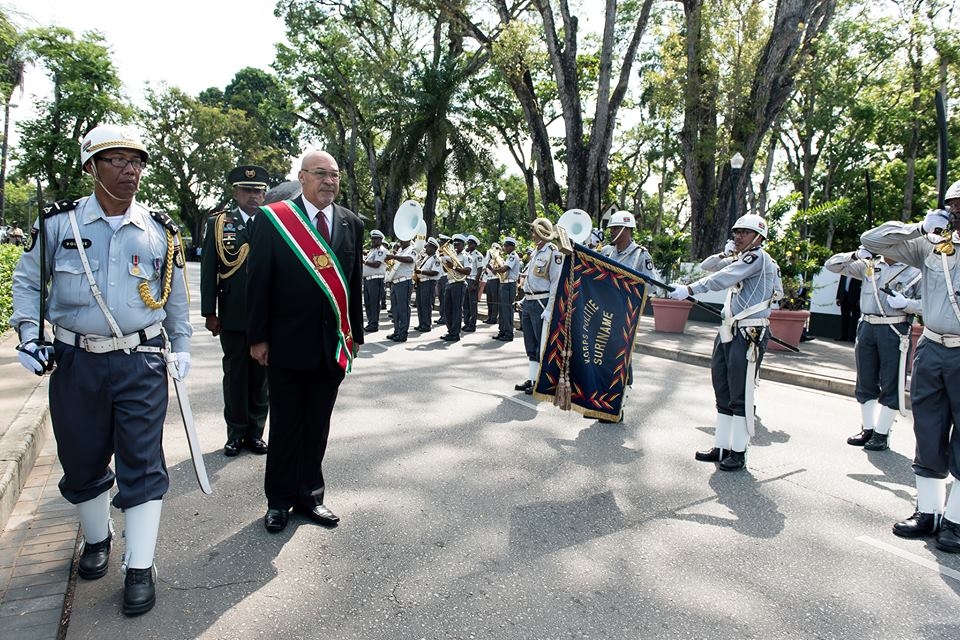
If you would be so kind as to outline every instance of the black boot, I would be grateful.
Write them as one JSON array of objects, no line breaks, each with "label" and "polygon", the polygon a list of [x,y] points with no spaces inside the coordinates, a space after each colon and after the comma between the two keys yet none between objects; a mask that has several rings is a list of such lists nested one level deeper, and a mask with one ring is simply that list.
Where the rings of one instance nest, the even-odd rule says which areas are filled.
[{"label": "black boot", "polygon": [[926,536],[936,534],[938,530],[938,518],[937,514],[916,511],[912,516],[902,521],[896,523],[893,527],[893,533],[901,537],[908,538],[917,538]]},{"label": "black boot", "polygon": [[128,568],[125,576],[122,611],[124,615],[133,616],[144,614],[153,608],[155,604],[155,585],[152,567],[143,569]]},{"label": "black boot", "polygon": [[520,384],[515,385],[515,391],[525,391],[532,388],[533,384],[531,380],[527,380]]},{"label": "black boot", "polygon": [[719,462],[727,458],[732,451],[728,449],[721,449],[717,447],[712,447],[714,448],[695,452],[695,458],[697,461],[708,462]]},{"label": "black boot", "polygon": [[78,567],[78,576],[87,580],[92,580],[97,579],[105,575],[108,567],[109,555],[111,548],[111,540],[112,536],[108,533],[108,537],[98,543],[89,543],[84,540],[84,546],[79,558]]},{"label": "black boot", "polygon": [[874,431],[871,437],[863,446],[864,450],[877,451],[888,450],[888,434],[881,434]]},{"label": "black boot", "polygon": [[874,429],[862,429],[860,433],[847,439],[847,444],[854,446],[864,446],[872,437],[874,433]]},{"label": "black boot", "polygon": [[940,529],[935,543],[938,549],[951,553],[960,553],[960,525],[944,518],[940,521]]},{"label": "black boot", "polygon": [[736,451],[730,451],[730,454],[720,461],[719,465],[719,469],[725,471],[734,471],[742,469],[745,467],[745,451],[740,452]]}]

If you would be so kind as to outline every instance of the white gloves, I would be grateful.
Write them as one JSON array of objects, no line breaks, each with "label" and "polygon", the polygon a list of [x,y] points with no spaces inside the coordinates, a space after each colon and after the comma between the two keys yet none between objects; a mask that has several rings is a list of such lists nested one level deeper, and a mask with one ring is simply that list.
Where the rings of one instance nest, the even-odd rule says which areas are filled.
[{"label": "white gloves", "polygon": [[27,370],[39,376],[43,375],[53,357],[53,347],[48,345],[41,347],[36,340],[30,340],[17,347],[19,363]]},{"label": "white gloves", "polygon": [[736,251],[736,247],[734,239],[728,239],[724,246],[723,253],[726,256],[732,256]]},{"label": "white gloves", "polygon": [[868,260],[873,258],[873,254],[868,250],[861,245],[855,253],[855,258],[863,260]]},{"label": "white gloves", "polygon": [[888,295],[887,300],[888,305],[892,308],[898,310],[903,309],[911,302],[898,291],[890,295]]},{"label": "white gloves", "polygon": [[922,224],[922,231],[926,234],[930,234],[935,233],[938,229],[942,232],[944,229],[948,229],[950,224],[948,211],[937,209],[939,210],[931,210],[926,216]]},{"label": "white gloves", "polygon": [[674,288],[668,292],[668,297],[672,299],[679,300],[684,300],[688,298],[690,294],[687,285],[677,283],[670,285]]},{"label": "white gloves", "polygon": [[541,320],[545,320],[544,321],[548,319],[550,315],[550,311],[549,308],[545,308],[541,314],[540,316]]},{"label": "white gloves", "polygon": [[189,372],[191,364],[191,356],[189,352],[175,352],[174,354],[176,361],[176,371],[172,371],[171,374],[174,378],[180,381],[185,380]]}]

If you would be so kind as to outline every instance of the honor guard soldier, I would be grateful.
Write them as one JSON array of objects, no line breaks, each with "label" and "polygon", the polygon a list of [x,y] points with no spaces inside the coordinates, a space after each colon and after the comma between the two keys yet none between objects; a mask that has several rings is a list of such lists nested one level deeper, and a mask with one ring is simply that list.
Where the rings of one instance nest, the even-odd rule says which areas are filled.
[{"label": "honor guard soldier", "polygon": [[463,332],[475,332],[477,323],[480,282],[480,275],[483,263],[483,254],[477,250],[479,243],[478,237],[469,234],[466,239],[465,252],[470,255],[472,264],[471,271],[466,280],[466,291],[463,309]]},{"label": "honor guard soldier", "polygon": [[447,332],[440,340],[451,342],[456,342],[460,340],[460,333],[462,325],[462,314],[464,298],[466,294],[466,287],[465,280],[472,270],[473,266],[472,256],[464,251],[466,237],[460,233],[453,235],[450,243],[453,247],[453,252],[449,251],[449,246],[444,248],[448,250],[441,257],[441,263],[447,276],[447,284],[445,288],[442,306],[442,314],[445,320]]},{"label": "honor guard soldier", "polygon": [[363,293],[367,322],[364,329],[367,333],[379,331],[379,317],[381,309],[381,301],[384,295],[384,280],[386,272],[386,261],[388,252],[382,243],[384,235],[381,231],[374,229],[370,234],[372,246],[365,256],[363,263]]},{"label": "honor guard soldier", "polygon": [[[107,572],[112,540],[110,491],[116,480],[117,492],[111,502],[125,513],[123,614],[131,616],[148,612],[155,604],[154,554],[160,521],[162,500],[170,485],[161,443],[168,401],[167,368],[178,379],[185,378],[190,366],[189,343],[191,334],[182,250],[176,224],[166,214],[149,211],[134,200],[149,153],[132,130],[112,125],[99,125],[81,140],[80,157],[82,168],[94,178],[94,194],[75,201],[59,203],[44,209],[42,224],[32,230],[32,238],[13,275],[14,310],[10,323],[20,334],[20,363],[38,375],[57,362],[49,384],[50,416],[64,474],[58,485],[63,496],[78,508],[83,538],[77,574],[87,580],[102,578]],[[40,273],[51,274],[45,318],[40,318],[42,282]],[[54,346],[46,346],[40,331],[44,319],[53,323]]]},{"label": "honor guard soldier", "polygon": [[889,433],[897,413],[904,405],[904,384],[913,315],[920,312],[920,303],[916,299],[921,275],[918,269],[899,263],[888,257],[881,258],[862,247],[856,251],[836,254],[825,263],[826,270],[861,281],[859,306],[862,315],[856,331],[855,356],[857,374],[856,385],[856,397],[861,409],[861,432],[847,439],[848,444],[875,451],[886,450]]},{"label": "honor guard soldier", "polygon": [[415,270],[415,276],[418,282],[417,287],[417,296],[416,300],[418,317],[418,325],[415,329],[421,332],[428,332],[432,330],[432,322],[433,302],[436,295],[436,286],[442,271],[437,252],[440,243],[432,237],[425,243],[424,254]]},{"label": "honor guard soldier", "polygon": [[700,265],[704,270],[714,272],[688,285],[674,284],[669,296],[677,301],[705,291],[728,290],[723,310],[721,326],[714,344],[711,366],[717,412],[714,448],[695,453],[698,461],[719,462],[721,470],[732,471],[744,468],[748,439],[754,432],[753,389],[768,339],[768,328],[771,302],[783,295],[777,263],[760,247],[767,236],[767,224],[760,215],[748,214],[738,218],[733,227],[733,240],[728,242],[724,252],[708,257]]},{"label": "honor guard soldier", "polygon": [[635,216],[631,213],[626,211],[618,211],[611,215],[607,228],[610,239],[609,243],[601,249],[601,254],[615,262],[647,276],[652,278],[654,266],[652,259],[648,251],[633,240],[632,233],[636,226]]},{"label": "honor guard soldier", "polygon": [[523,391],[528,395],[532,394],[538,372],[542,349],[542,334],[551,314],[555,295],[563,260],[563,255],[554,244],[547,240],[553,236],[553,225],[545,218],[538,218],[531,223],[533,240],[536,244],[528,266],[523,286],[524,293],[521,306],[521,325],[526,353],[529,363],[528,379],[523,383],[515,386],[515,390]]},{"label": "honor guard soldier", "polygon": [[[887,222],[864,233],[860,240],[866,249],[894,259],[921,270],[921,299],[924,328],[914,356],[910,391],[916,446],[913,468],[917,490],[917,508],[912,516],[894,525],[893,532],[898,536],[912,538],[936,535],[936,547],[951,553],[960,552],[960,435],[960,383],[960,236],[960,180],[947,189],[944,200],[946,209],[930,211],[922,223]],[[954,478],[953,487],[946,502],[946,479],[949,474]]]},{"label": "honor guard soldier", "polygon": [[391,286],[391,313],[394,323],[394,332],[386,338],[396,342],[406,342],[409,329],[412,288],[412,281],[417,253],[409,240],[400,240],[398,252],[387,255],[387,260],[396,260]]},{"label": "honor guard soldier", "polygon": [[492,339],[508,342],[514,339],[514,303],[516,298],[517,286],[521,268],[521,262],[516,250],[516,240],[511,237],[506,237],[503,242],[504,254],[502,267],[492,269],[500,278],[498,297],[499,307],[499,331]]},{"label": "honor guard soldier", "polygon": [[249,252],[250,228],[259,209],[263,205],[269,177],[265,169],[251,164],[233,168],[228,177],[237,206],[231,210],[219,212],[208,218],[203,243],[200,286],[201,312],[205,319],[205,327],[220,340],[222,350],[224,417],[227,427],[227,440],[223,449],[225,457],[237,456],[243,447],[258,455],[267,454],[267,445],[262,438],[268,411],[268,394],[266,370],[250,357],[247,336],[247,259]]}]

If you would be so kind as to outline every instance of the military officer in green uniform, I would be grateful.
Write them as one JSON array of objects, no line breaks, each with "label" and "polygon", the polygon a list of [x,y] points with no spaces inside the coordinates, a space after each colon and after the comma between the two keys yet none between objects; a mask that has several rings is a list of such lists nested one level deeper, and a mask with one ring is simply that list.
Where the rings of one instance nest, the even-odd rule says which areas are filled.
[{"label": "military officer in green uniform", "polygon": [[208,218],[201,256],[201,313],[205,319],[205,326],[215,336],[219,336],[223,352],[223,380],[224,414],[227,427],[227,440],[223,454],[229,457],[237,456],[243,447],[258,455],[267,454],[267,445],[262,438],[268,410],[268,394],[266,369],[250,357],[246,330],[247,316],[246,285],[250,233],[268,186],[268,174],[261,166],[241,165],[232,170],[228,177],[237,206],[231,210],[218,212]]}]

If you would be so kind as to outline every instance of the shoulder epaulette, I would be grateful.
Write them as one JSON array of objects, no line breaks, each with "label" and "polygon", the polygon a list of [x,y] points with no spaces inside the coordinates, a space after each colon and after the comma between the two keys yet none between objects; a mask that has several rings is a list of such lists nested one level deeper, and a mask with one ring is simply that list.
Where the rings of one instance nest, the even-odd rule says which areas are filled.
[{"label": "shoulder epaulette", "polygon": [[48,218],[58,214],[70,211],[75,209],[79,201],[80,200],[65,200],[53,203],[43,208],[42,213],[45,218]]},{"label": "shoulder epaulette", "polygon": [[179,228],[175,221],[166,213],[159,211],[151,211],[150,213],[151,217],[166,228],[171,234],[175,235],[179,233]]},{"label": "shoulder epaulette", "polygon": [[211,220],[216,218],[229,212],[226,210],[219,210],[221,211],[212,212],[207,218]]}]

